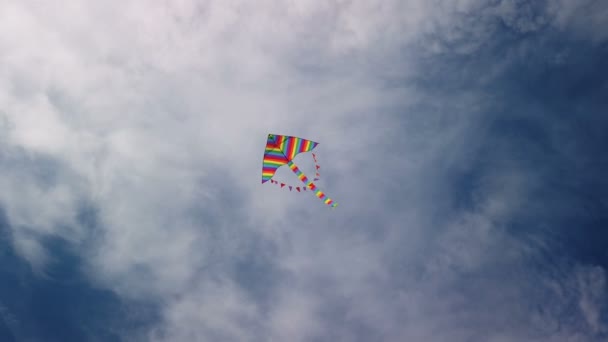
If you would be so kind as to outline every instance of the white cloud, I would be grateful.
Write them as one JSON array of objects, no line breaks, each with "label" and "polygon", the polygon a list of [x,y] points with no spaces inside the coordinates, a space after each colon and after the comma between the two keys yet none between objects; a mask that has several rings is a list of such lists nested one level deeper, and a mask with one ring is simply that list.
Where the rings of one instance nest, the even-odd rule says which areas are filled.
[{"label": "white cloud", "polygon": [[164,330],[153,330],[150,336],[151,340],[157,341],[175,340],[179,341],[206,340],[217,340],[238,341],[254,339],[256,325],[259,321],[259,314],[256,309],[247,299],[239,288],[234,286],[230,281],[208,281],[203,286],[184,293],[181,297],[169,303],[168,307],[165,312],[166,326]]},{"label": "white cloud", "polygon": [[[484,6],[480,1],[302,2],[174,1],[159,5],[137,0],[124,2],[66,2],[61,6],[9,0],[0,7],[0,65],[0,112],[3,152],[0,199],[10,221],[17,250],[33,264],[44,265],[46,254],[39,237],[55,234],[77,243],[89,233],[75,218],[82,200],[91,201],[99,214],[100,228],[92,249],[82,252],[88,259],[90,278],[128,298],[154,299],[166,303],[161,325],[149,333],[156,340],[187,341],[206,339],[247,340],[251,333],[260,340],[295,341],[333,333],[337,340],[354,340],[352,325],[382,336],[383,341],[398,340],[403,336],[434,341],[448,340],[448,336],[502,338],[460,323],[481,316],[457,293],[434,299],[452,279],[454,268],[475,272],[496,260],[498,246],[515,245],[505,256],[512,261],[527,253],[501,233],[495,221],[512,213],[525,193],[525,175],[503,173],[497,183],[485,184],[492,195],[482,194],[476,209],[463,214],[441,211],[450,207],[442,193],[441,170],[466,163],[479,141],[469,136],[487,99],[465,91],[436,99],[407,78],[424,72],[415,61],[429,54],[449,50],[471,54],[491,36],[486,16],[472,23],[470,15]],[[332,212],[312,196],[287,194],[259,183],[261,153],[267,132],[304,136],[321,142],[318,153],[323,166],[323,188],[342,205]],[[278,250],[270,262],[280,273],[268,308],[230,275],[236,261],[255,248],[252,239],[263,239]],[[507,1],[486,15],[501,16],[523,32],[535,29],[536,21],[520,21]],[[57,177],[42,185],[36,167],[52,159]],[[579,304],[590,324],[600,330],[596,310],[584,296]],[[386,87],[384,77],[403,79],[400,87]],[[426,283],[399,273],[409,272],[432,278]],[[517,320],[512,327],[524,330],[531,326]],[[406,193],[396,204],[391,193]],[[512,293],[507,299],[521,300],[521,293]],[[504,338],[527,335],[519,330]],[[440,215],[456,215],[450,220],[434,217]]]},{"label": "white cloud", "polygon": [[14,336],[18,330],[19,323],[13,314],[9,311],[7,307],[0,302],[0,324],[3,326]]},{"label": "white cloud", "polygon": [[586,321],[592,332],[596,333],[600,332],[607,333],[607,326],[602,322],[600,317],[602,310],[606,308],[604,304],[606,287],[606,279],[605,270],[600,267],[590,267],[577,270],[576,275],[578,284],[578,288],[580,292],[578,304],[580,309],[583,314]]},{"label": "white cloud", "polygon": [[565,32],[572,33],[585,40],[590,40],[599,44],[603,43],[608,37],[608,6],[606,2],[589,0],[572,2],[572,1],[557,0],[549,1],[549,12],[554,16],[556,26]]}]

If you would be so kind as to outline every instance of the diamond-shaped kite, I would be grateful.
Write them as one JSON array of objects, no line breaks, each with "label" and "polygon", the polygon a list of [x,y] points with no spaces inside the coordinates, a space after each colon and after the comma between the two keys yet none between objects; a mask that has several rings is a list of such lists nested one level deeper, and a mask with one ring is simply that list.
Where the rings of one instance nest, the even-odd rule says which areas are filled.
[{"label": "diamond-shaped kite", "polygon": [[[273,134],[269,134],[266,145],[263,159],[262,184],[270,180],[272,184],[278,184],[280,183],[272,179],[279,167],[286,165],[293,171],[304,184],[306,188],[312,190],[318,198],[324,201],[324,203],[332,207],[338,206],[333,200],[329,198],[311,181],[302,173],[293,161],[296,155],[300,153],[312,151],[319,143],[297,137]],[[319,179],[319,166],[316,164],[317,160],[313,153],[313,158],[315,162],[315,181]],[[281,182],[281,188],[286,185]],[[290,191],[293,186],[289,186]],[[299,193],[300,188],[296,188]]]}]

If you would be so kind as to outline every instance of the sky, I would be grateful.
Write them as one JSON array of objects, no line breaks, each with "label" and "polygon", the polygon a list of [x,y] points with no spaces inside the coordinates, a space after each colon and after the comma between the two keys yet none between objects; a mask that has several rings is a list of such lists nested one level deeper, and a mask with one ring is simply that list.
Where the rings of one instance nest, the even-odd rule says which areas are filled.
[{"label": "sky", "polygon": [[[17,341],[408,341],[451,342],[608,341],[608,153],[608,2],[596,0],[438,0],[156,1],[58,1],[2,0],[0,8],[0,341]],[[318,185],[340,205],[333,210],[309,193],[294,193],[260,181],[263,150],[269,133],[297,136],[319,142],[315,150],[322,173]],[[315,168],[308,153],[295,158],[305,173]],[[275,179],[296,184],[296,176],[280,168]]]}]

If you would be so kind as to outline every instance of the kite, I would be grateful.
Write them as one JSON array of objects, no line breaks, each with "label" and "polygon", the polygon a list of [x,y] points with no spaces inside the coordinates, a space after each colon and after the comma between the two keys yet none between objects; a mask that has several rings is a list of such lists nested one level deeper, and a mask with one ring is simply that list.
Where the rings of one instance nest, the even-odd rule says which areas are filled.
[{"label": "kite", "polygon": [[[333,208],[337,206],[335,202],[324,194],[317,186],[304,175],[293,161],[296,155],[300,153],[312,151],[319,143],[297,137],[273,134],[269,134],[266,145],[263,159],[262,178],[262,184],[269,181],[273,184],[279,185],[278,181],[272,179],[278,168],[286,164],[305,186],[301,187],[296,187],[288,185],[290,191],[295,188],[298,192],[310,189],[320,199]],[[314,181],[318,181],[320,176],[319,171],[320,167],[317,163],[316,155],[312,153],[313,159],[315,163],[315,176]],[[281,188],[285,187],[286,183],[280,183]]]}]

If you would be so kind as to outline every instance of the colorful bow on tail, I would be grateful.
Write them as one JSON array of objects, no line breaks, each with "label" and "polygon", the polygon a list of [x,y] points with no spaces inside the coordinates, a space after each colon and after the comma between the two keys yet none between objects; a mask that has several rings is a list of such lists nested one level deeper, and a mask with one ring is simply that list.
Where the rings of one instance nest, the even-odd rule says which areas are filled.
[{"label": "colorful bow on tail", "polygon": [[338,205],[333,200],[328,197],[319,189],[317,187],[313,182],[309,180],[304,173],[300,171],[298,167],[292,161],[288,161],[288,165],[290,168],[298,177],[305,185],[306,187],[311,189],[319,199],[323,200],[325,204],[330,205],[331,207],[335,207]]}]

